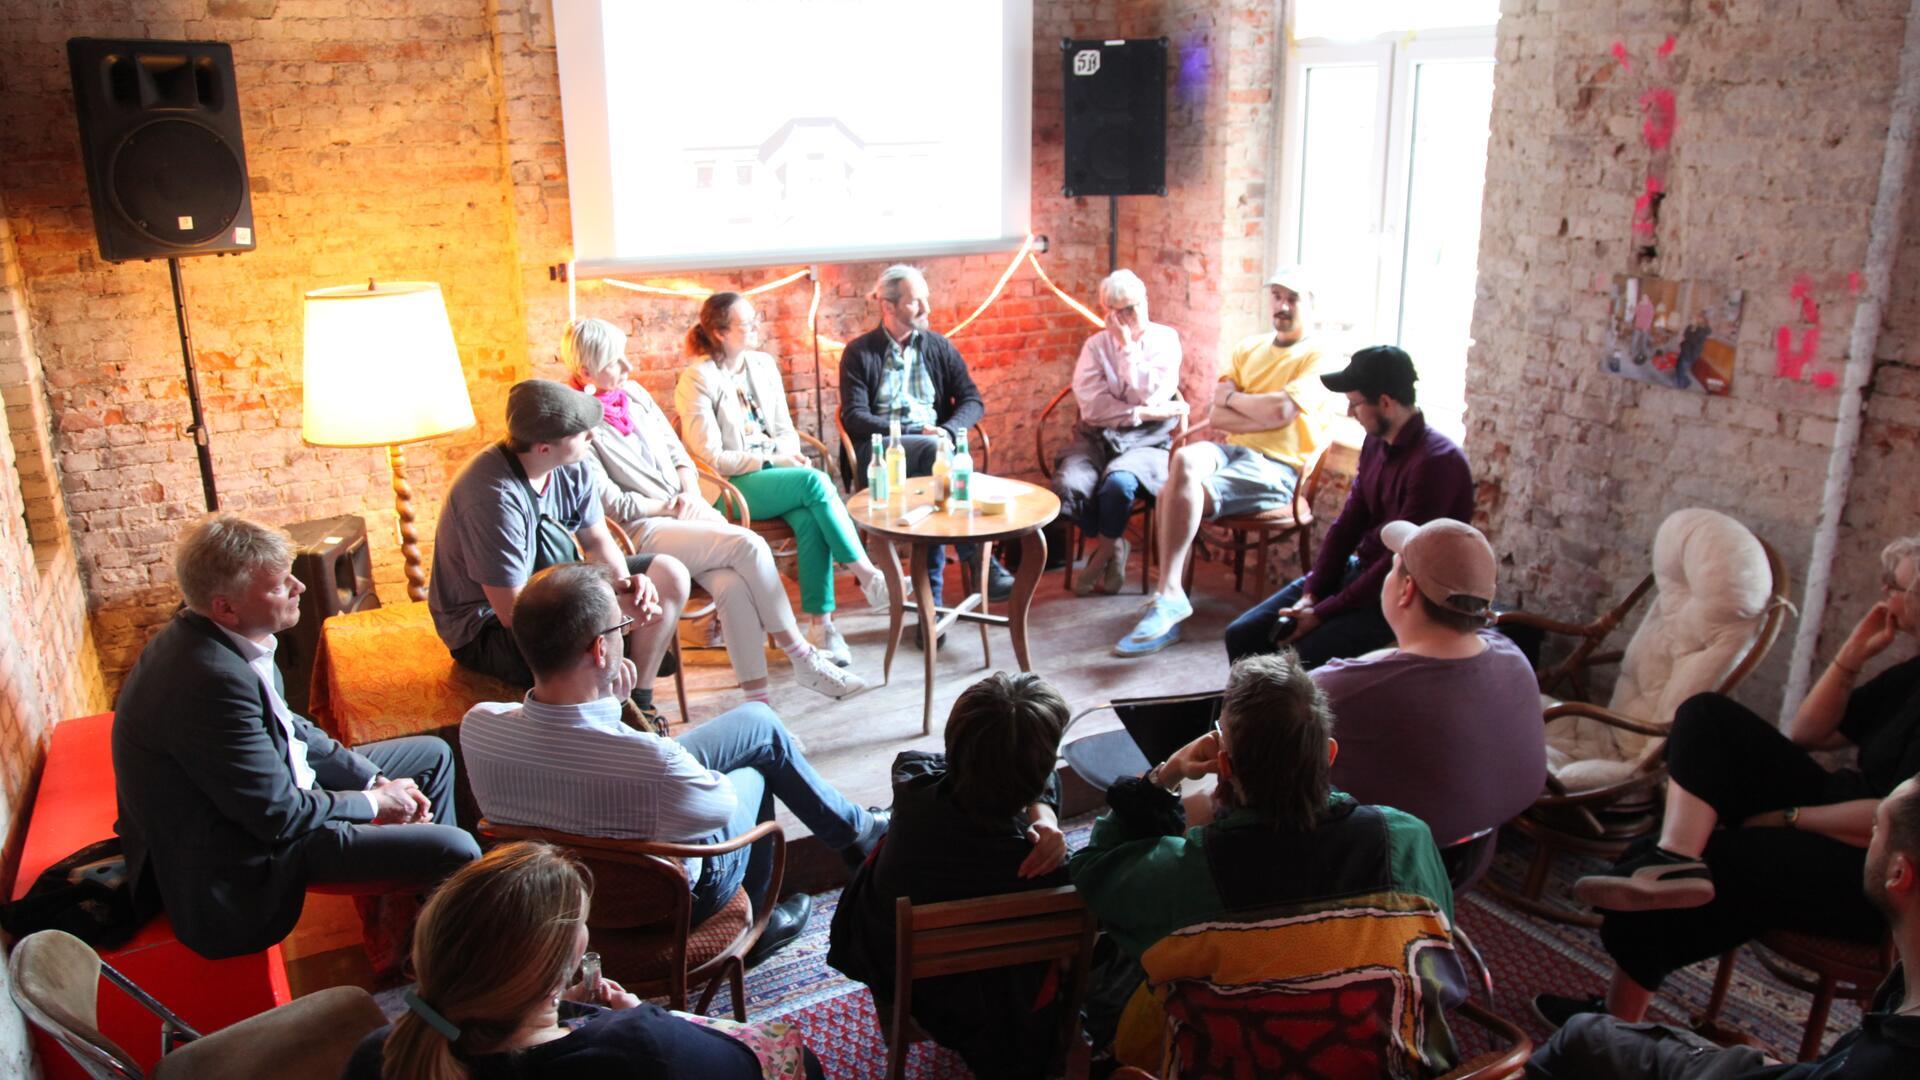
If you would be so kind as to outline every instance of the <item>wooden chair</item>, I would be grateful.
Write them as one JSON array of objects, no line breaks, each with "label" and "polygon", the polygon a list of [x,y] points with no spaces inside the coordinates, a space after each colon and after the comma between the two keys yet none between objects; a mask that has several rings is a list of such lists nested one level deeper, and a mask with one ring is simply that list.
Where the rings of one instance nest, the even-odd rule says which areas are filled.
[{"label": "wooden chair", "polygon": [[[591,870],[596,885],[588,922],[594,949],[602,954],[605,973],[641,998],[667,996],[670,1008],[686,1012],[689,986],[706,987],[694,1011],[704,1015],[724,976],[730,987],[735,1020],[747,1020],[744,990],[745,956],[764,932],[782,887],[787,842],[777,821],[764,822],[745,833],[719,844],[688,844],[582,836],[531,827],[495,824],[482,818],[475,830],[489,842],[528,840],[547,842],[571,851]],[[771,836],[774,860],[765,903],[755,912],[744,888],[698,926],[691,925],[692,891],[683,859],[710,858],[737,850]]]},{"label": "wooden chair", "polygon": [[897,1080],[903,1076],[911,1043],[929,1038],[910,1019],[914,980],[1046,961],[1063,962],[1069,967],[1064,989],[1061,1053],[1070,1054],[1079,1038],[1081,1005],[1087,989],[1096,920],[1072,886],[916,906],[905,896],[896,901],[896,970],[894,999],[888,1004],[875,1000],[887,1033],[889,1048],[887,1078]]},{"label": "wooden chair", "polygon": [[102,959],[85,941],[63,931],[49,930],[28,935],[15,944],[8,961],[11,996],[25,1016],[59,1043],[89,1076],[101,1080],[141,1080],[145,1076],[136,1058],[104,1034],[99,1025],[99,990],[102,977],[160,1020],[161,1056],[151,1075],[158,1080],[190,1077],[199,1080],[243,1080],[270,1074],[283,1080],[331,1079],[339,1076],[360,1040],[386,1022],[379,1007],[365,990],[354,986],[333,987],[292,1001],[204,1036]]},{"label": "wooden chair", "polygon": [[[710,484],[718,493],[719,508],[734,522],[753,531],[767,541],[777,558],[790,558],[797,554],[793,529],[778,517],[754,521],[743,495],[731,482],[714,471],[690,445],[687,450],[702,481],[703,493]],[[804,451],[810,450],[818,457],[831,482],[832,453],[824,443],[807,433],[796,430]],[[680,417],[676,414],[672,419],[674,432],[684,440]]]},{"label": "wooden chair", "polygon": [[[1292,536],[1296,539],[1302,574],[1311,571],[1313,560],[1312,527],[1314,523],[1313,501],[1325,480],[1326,451],[1331,445],[1330,439],[1307,462],[1290,506],[1248,515],[1223,516],[1201,524],[1201,538],[1211,547],[1233,554],[1236,592],[1244,591],[1245,556],[1250,551],[1255,553],[1257,591],[1264,593],[1271,588],[1269,555],[1271,546]],[[1186,564],[1184,586],[1191,593],[1196,560],[1190,557]]]},{"label": "wooden chair", "polygon": [[[1650,572],[1623,600],[1588,624],[1567,623],[1520,611],[1501,613],[1495,625],[1518,625],[1573,638],[1576,645],[1565,659],[1537,673],[1543,695],[1573,694],[1572,700],[1552,700],[1542,711],[1547,724],[1563,717],[1584,717],[1613,728],[1659,739],[1617,780],[1574,791],[1556,775],[1548,776],[1545,793],[1509,827],[1535,841],[1535,850],[1526,876],[1519,890],[1489,880],[1488,889],[1517,908],[1553,921],[1596,927],[1600,917],[1547,902],[1540,898],[1556,854],[1564,851],[1612,860],[1619,858],[1634,841],[1658,831],[1662,808],[1660,790],[1667,778],[1663,744],[1672,720],[1630,717],[1584,699],[1592,696],[1589,675],[1597,667],[1621,662],[1624,650],[1601,651],[1611,634],[1654,587],[1655,577]],[[1791,607],[1789,574],[1777,550],[1759,540],[1772,578],[1771,594],[1750,645],[1724,677],[1705,689],[1728,694],[1751,673],[1771,648]]]},{"label": "wooden chair", "polygon": [[[1143,596],[1149,592],[1152,568],[1157,558],[1157,537],[1154,512],[1155,504],[1153,498],[1143,493],[1135,498],[1128,517],[1142,516],[1143,540],[1141,547],[1141,589]],[[1069,384],[1058,392],[1045,407],[1034,430],[1036,460],[1039,468],[1049,482],[1053,477],[1053,458],[1046,451],[1045,440],[1049,418],[1071,393],[1073,387]],[[1086,537],[1070,519],[1066,524],[1074,548],[1065,560],[1064,586],[1068,591],[1072,590],[1075,563],[1083,556]],[[1176,446],[1186,433],[1184,417],[1175,436]]]},{"label": "wooden chair", "polygon": [[[1892,969],[1896,958],[1890,938],[1877,945],[1790,931],[1768,931],[1756,939],[1756,955],[1767,970],[1788,985],[1813,995],[1797,1061],[1810,1061],[1819,1055],[1833,1001],[1837,998],[1866,1002]],[[1729,1042],[1731,1033],[1719,1023],[1740,949],[1739,945],[1722,955],[1706,1011],[1693,1021],[1697,1031],[1717,1041]]]},{"label": "wooden chair", "polygon": [[[841,458],[834,460],[845,463],[840,466],[850,478],[845,490],[850,493],[866,488],[866,479],[858,466],[858,458],[854,444],[837,413],[835,419]],[[991,457],[992,439],[984,425],[977,425],[969,430],[969,453],[974,458],[976,472],[991,474]]]},{"label": "wooden chair", "polygon": [[[680,718],[683,724],[690,721],[687,695],[684,680],[684,661],[677,634],[670,640],[668,651],[673,659],[673,679]],[[636,553],[632,539],[620,525],[609,517],[603,519],[622,553],[629,556]],[[690,617],[684,610],[680,618],[685,619]],[[581,558],[585,560],[585,553],[581,551]],[[710,604],[706,610],[712,609]]]}]

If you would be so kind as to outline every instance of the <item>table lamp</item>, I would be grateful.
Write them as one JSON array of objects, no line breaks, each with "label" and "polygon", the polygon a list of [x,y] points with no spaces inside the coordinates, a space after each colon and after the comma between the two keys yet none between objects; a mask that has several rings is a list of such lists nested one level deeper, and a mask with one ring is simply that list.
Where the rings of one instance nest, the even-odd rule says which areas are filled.
[{"label": "table lamp", "polygon": [[401,446],[471,427],[476,420],[440,288],[432,282],[375,282],[366,285],[318,289],[305,294],[303,441],[309,445],[345,448],[386,446],[392,472],[399,534],[410,600],[426,600],[426,573],[421,560]]}]

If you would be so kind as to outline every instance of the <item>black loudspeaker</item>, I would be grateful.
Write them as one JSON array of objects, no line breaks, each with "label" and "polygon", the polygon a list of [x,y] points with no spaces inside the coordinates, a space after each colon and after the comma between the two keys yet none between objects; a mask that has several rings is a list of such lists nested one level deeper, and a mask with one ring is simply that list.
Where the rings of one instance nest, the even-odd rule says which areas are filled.
[{"label": "black loudspeaker", "polygon": [[369,544],[364,519],[355,515],[300,522],[287,527],[294,544],[293,573],[306,588],[300,600],[301,616],[296,626],[280,633],[276,659],[284,682],[286,700],[292,710],[305,716],[309,706],[312,673],[324,621],[331,616],[380,607],[379,599],[374,591]]},{"label": "black loudspeaker", "polygon": [[101,257],[111,261],[232,253],[254,250],[253,222],[231,48],[219,42],[76,38],[68,40],[68,54],[85,169]]},{"label": "black loudspeaker", "polygon": [[1166,90],[1168,38],[1153,39],[1117,40],[1061,40],[1064,86],[1064,194],[1069,197],[1095,195],[1166,195]]}]

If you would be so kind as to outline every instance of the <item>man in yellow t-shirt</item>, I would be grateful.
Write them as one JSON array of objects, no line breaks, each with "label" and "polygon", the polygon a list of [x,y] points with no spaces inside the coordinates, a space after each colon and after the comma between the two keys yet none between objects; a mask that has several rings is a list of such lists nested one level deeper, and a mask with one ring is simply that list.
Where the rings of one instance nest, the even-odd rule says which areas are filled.
[{"label": "man in yellow t-shirt", "polygon": [[1324,437],[1309,414],[1321,388],[1313,377],[1321,357],[1319,346],[1305,339],[1311,293],[1300,267],[1288,266],[1277,270],[1266,283],[1274,332],[1249,337],[1237,346],[1213,393],[1211,425],[1230,434],[1226,444],[1202,441],[1181,448],[1173,455],[1155,515],[1162,563],[1158,588],[1135,627],[1112,648],[1116,656],[1131,657],[1154,653],[1180,640],[1179,624],[1193,613],[1183,586],[1184,571],[1201,521],[1228,515],[1249,514],[1290,505],[1304,467]]}]

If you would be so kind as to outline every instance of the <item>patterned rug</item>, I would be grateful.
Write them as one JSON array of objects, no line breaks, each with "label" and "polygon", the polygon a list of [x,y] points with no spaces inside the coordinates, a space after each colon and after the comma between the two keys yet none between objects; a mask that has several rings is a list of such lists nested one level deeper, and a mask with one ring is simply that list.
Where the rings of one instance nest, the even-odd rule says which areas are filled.
[{"label": "patterned rug", "polygon": [[[887,1052],[869,991],[825,966],[829,929],[839,893],[816,895],[812,921],[797,941],[748,975],[747,986],[751,1016],[787,1019],[799,1025],[831,1078],[875,1078],[884,1076]],[[1494,973],[1497,1012],[1521,1024],[1538,1043],[1551,1034],[1531,1012],[1530,999],[1538,992],[1603,993],[1611,968],[1595,931],[1550,923],[1510,909],[1490,894],[1474,891],[1463,898],[1457,914]],[[1801,1038],[1810,998],[1776,980],[1745,950],[1738,963],[1721,1022],[1773,1046],[1775,1055],[1789,1061]],[[1656,1001],[1650,1018],[1682,1026],[1705,1006],[1718,962],[1706,961],[1671,976]],[[956,1054],[928,1043],[914,1046],[906,1075],[930,1079],[971,1076]],[[1489,877],[1518,885],[1530,853],[1523,838],[1504,844]],[[1566,896],[1573,880],[1596,863],[1564,858],[1557,863],[1549,887],[1551,895]],[[1850,1002],[1833,1006],[1827,1042],[1858,1025],[1859,1009]],[[1084,845],[1091,817],[1071,822],[1070,846]],[[1456,1031],[1465,1052],[1486,1048],[1474,1030]]]}]

